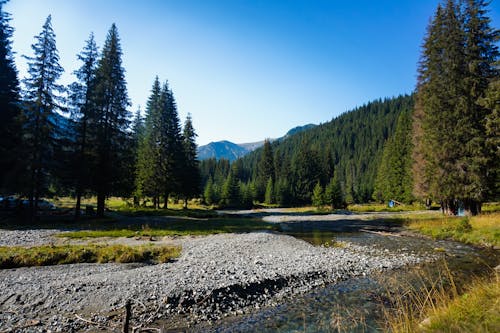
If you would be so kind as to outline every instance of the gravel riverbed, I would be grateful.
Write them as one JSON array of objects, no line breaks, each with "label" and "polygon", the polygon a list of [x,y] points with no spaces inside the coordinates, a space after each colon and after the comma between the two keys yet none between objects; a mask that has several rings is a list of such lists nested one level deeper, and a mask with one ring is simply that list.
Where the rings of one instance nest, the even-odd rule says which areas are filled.
[{"label": "gravel riverbed", "polygon": [[[404,249],[390,250],[361,246],[348,243],[343,247],[316,247],[304,241],[290,236],[267,232],[257,232],[244,234],[223,234],[200,237],[182,237],[175,240],[182,246],[182,255],[173,262],[156,265],[132,264],[81,264],[0,270],[0,332],[48,332],[119,331],[124,317],[124,304],[130,299],[132,306],[131,327],[155,327],[159,320],[164,322],[181,320],[188,325],[215,321],[229,315],[237,315],[266,306],[273,306],[281,300],[310,290],[318,286],[372,273],[376,271],[391,269],[432,259]],[[22,245],[12,239],[25,237],[27,231],[0,231],[0,245]],[[50,232],[34,230],[29,234],[32,239],[24,245],[40,244],[52,238]],[[37,242],[37,232],[42,240]]]}]

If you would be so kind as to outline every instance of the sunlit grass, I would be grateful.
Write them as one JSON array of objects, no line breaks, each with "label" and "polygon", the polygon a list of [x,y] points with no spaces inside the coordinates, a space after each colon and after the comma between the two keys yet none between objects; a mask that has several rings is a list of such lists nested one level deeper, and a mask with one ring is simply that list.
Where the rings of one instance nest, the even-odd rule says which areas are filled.
[{"label": "sunlit grass", "polygon": [[385,323],[385,331],[394,332],[500,332],[500,286],[498,274],[490,278],[482,279],[477,278],[472,280],[465,289],[459,290],[453,275],[446,265],[437,272],[424,271],[418,276],[417,281],[413,281],[405,287],[387,291],[392,307],[384,307]]},{"label": "sunlit grass", "polygon": [[170,246],[154,246],[150,245],[140,246],[108,245],[66,245],[64,246],[40,246],[27,248],[23,247],[0,247],[0,268],[13,268],[29,266],[39,266],[80,263],[100,263],[115,262],[119,263],[142,262],[166,262],[179,256],[181,251],[180,247]]},{"label": "sunlit grass", "polygon": [[497,275],[495,278],[487,280],[477,280],[470,285],[468,291],[462,295],[436,307],[429,315],[429,320],[427,325],[421,325],[422,331],[429,332],[500,332],[500,282]]},{"label": "sunlit grass", "polygon": [[347,209],[354,212],[400,212],[407,211],[426,210],[425,206],[417,203],[412,205],[397,205],[391,208],[386,204],[372,203],[367,204],[354,204],[348,205]]},{"label": "sunlit grass", "polygon": [[482,206],[482,211],[483,213],[487,213],[500,212],[500,202],[493,202],[489,203],[484,203]]},{"label": "sunlit grass", "polygon": [[444,217],[428,219],[412,220],[407,224],[409,228],[436,239],[453,239],[465,243],[483,246],[500,246],[500,213],[485,214],[469,218],[463,217]]}]

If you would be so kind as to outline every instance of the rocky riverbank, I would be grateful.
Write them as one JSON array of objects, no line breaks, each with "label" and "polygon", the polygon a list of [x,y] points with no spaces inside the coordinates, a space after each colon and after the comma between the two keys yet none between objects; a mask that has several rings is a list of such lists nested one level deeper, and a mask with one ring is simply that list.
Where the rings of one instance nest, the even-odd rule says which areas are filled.
[{"label": "rocky riverbank", "polygon": [[[304,241],[286,235],[262,232],[243,234],[224,234],[201,237],[184,237],[177,239],[183,247],[182,256],[174,262],[157,265],[127,264],[85,264],[0,270],[0,331],[24,331],[28,332],[51,331],[69,332],[95,330],[114,331],[122,325],[124,305],[128,299],[132,304],[131,327],[154,327],[158,321],[192,324],[217,320],[226,316],[241,314],[265,306],[277,304],[280,300],[312,289],[317,286],[371,273],[375,271],[390,269],[430,259],[404,249],[392,250],[377,249],[347,243],[344,247],[315,247]],[[1,231],[0,242],[5,245],[5,234]]]}]

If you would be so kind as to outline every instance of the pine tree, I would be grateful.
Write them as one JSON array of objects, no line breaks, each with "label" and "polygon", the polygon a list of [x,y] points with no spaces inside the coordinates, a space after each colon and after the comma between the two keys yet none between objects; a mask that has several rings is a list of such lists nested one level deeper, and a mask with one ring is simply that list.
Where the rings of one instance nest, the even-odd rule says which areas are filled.
[{"label": "pine tree", "polygon": [[410,111],[406,110],[399,117],[394,135],[388,139],[384,148],[382,159],[380,164],[375,183],[374,199],[384,201],[395,200],[407,203],[411,203],[413,199],[412,191],[413,185],[411,172],[412,162],[411,156],[413,148],[411,140],[411,130],[412,128]]},{"label": "pine tree", "polygon": [[106,197],[111,194],[120,192],[120,181],[127,176],[123,167],[127,158],[127,148],[130,143],[130,138],[127,132],[130,124],[130,113],[127,108],[130,105],[126,86],[125,73],[121,60],[122,52],[118,31],[115,24],[112,24],[107,36],[97,67],[95,89],[93,96],[96,109],[92,120],[94,124],[93,128],[95,132],[92,144],[95,148],[96,164],[93,169],[95,182],[94,186],[97,193],[97,215],[103,217]]},{"label": "pine tree", "polygon": [[257,200],[261,201],[265,200],[266,186],[269,179],[275,180],[275,172],[274,157],[270,141],[267,138],[264,143],[258,167],[257,189]]},{"label": "pine tree", "polygon": [[485,123],[488,111],[477,103],[486,91],[489,78],[499,75],[492,66],[498,57],[498,51],[493,42],[497,35],[488,25],[488,20],[484,15],[484,1],[468,1],[463,13],[460,5],[453,1],[448,0],[444,9],[439,6],[434,18],[429,27],[422,54],[419,70],[418,92],[414,131],[416,140],[414,158],[418,165],[415,170],[417,192],[426,192],[441,203],[444,212],[455,214],[460,201],[468,214],[476,214],[480,212],[481,202],[485,199],[488,188],[488,164],[489,156],[486,148]]},{"label": "pine tree", "polygon": [[313,200],[311,200],[314,207],[319,208],[323,206],[325,202],[323,187],[321,186],[320,182],[317,182],[313,190],[312,199]]},{"label": "pine tree", "polygon": [[247,209],[251,209],[253,206],[253,192],[251,186],[252,185],[248,183],[244,183],[240,181],[240,196],[241,200],[240,205],[243,208]]},{"label": "pine tree", "polygon": [[90,178],[88,165],[91,158],[88,146],[89,138],[89,127],[94,125],[91,121],[93,117],[94,108],[92,103],[92,99],[95,85],[96,70],[99,53],[94,38],[94,34],[91,34],[85,45],[83,51],[76,57],[82,62],[82,66],[74,73],[77,79],[69,87],[69,101],[71,116],[73,123],[73,141],[75,142],[74,153],[74,163],[73,168],[76,172],[74,176],[76,181],[75,190],[76,197],[75,214],[75,218],[78,219],[80,214],[81,198],[83,191],[91,186],[89,179]]},{"label": "pine tree", "polygon": [[184,207],[187,208],[187,200],[199,194],[200,190],[201,177],[199,170],[199,163],[197,157],[196,133],[195,133],[190,113],[188,115],[184,125],[183,136],[184,162],[181,191],[184,198]]},{"label": "pine tree", "polygon": [[325,190],[325,204],[326,204],[330,205],[332,209],[339,209],[344,207],[344,201],[342,195],[342,191],[338,177],[334,176],[330,181],[327,186]]},{"label": "pine tree", "polygon": [[291,201],[291,192],[289,183],[286,178],[282,178],[277,180],[275,188],[276,196],[276,201],[279,206],[284,207],[290,205]]},{"label": "pine tree", "polygon": [[240,181],[237,177],[238,171],[237,164],[233,164],[231,168],[222,190],[222,196],[221,200],[222,206],[229,208],[235,208],[240,207],[241,199]]},{"label": "pine tree", "polygon": [[317,182],[318,182],[322,179],[319,155],[317,151],[308,148],[304,146],[299,151],[295,157],[293,165],[294,165],[294,195],[297,201],[302,204],[306,203],[310,203],[313,190]]},{"label": "pine tree", "polygon": [[266,185],[265,198],[265,203],[269,205],[275,203],[274,196],[274,188],[273,179],[271,178],[269,178]]},{"label": "pine tree", "polygon": [[163,184],[164,208],[168,208],[168,199],[170,194],[176,193],[178,194],[182,192],[182,183],[184,160],[183,138],[181,132],[180,120],[178,116],[176,103],[172,92],[169,88],[166,81],[160,95],[163,108],[161,115],[160,128],[160,155],[161,171],[165,177]]},{"label": "pine tree", "polygon": [[486,147],[489,157],[489,169],[490,171],[488,175],[489,189],[490,193],[487,195],[491,200],[498,201],[500,198],[500,168],[498,167],[500,164],[500,103],[497,102],[500,100],[500,76],[498,76],[494,79],[492,79],[483,97],[479,99],[479,103],[490,111],[485,120]]},{"label": "pine tree", "polygon": [[13,30],[9,25],[10,16],[7,12],[3,11],[3,6],[7,1],[2,0],[0,3],[0,144],[0,176],[0,193],[8,193],[16,190],[19,184],[15,184],[16,180],[20,178],[21,168],[20,161],[15,157],[19,151],[21,139],[21,129],[19,119],[19,83],[11,47],[11,41]]},{"label": "pine tree", "polygon": [[143,134],[139,141],[136,166],[136,194],[138,197],[149,196],[153,197],[154,209],[158,208],[159,202],[159,198],[163,191],[163,184],[165,181],[165,176],[162,172],[161,167],[160,141],[162,137],[161,128],[161,123],[162,119],[161,115],[164,105],[161,98],[161,86],[158,78],[156,76],[146,108],[146,114]]},{"label": "pine tree", "polygon": [[59,55],[56,47],[55,34],[52,27],[50,14],[45,22],[41,33],[35,37],[35,42],[32,46],[34,57],[25,57],[28,61],[28,77],[24,79],[25,91],[25,104],[23,112],[24,128],[24,141],[28,154],[29,190],[30,216],[34,218],[40,196],[44,195],[48,189],[50,174],[54,169],[54,155],[57,148],[57,110],[61,109],[62,99],[59,95],[65,90],[57,82],[64,70],[59,63]]},{"label": "pine tree", "polygon": [[491,21],[487,14],[487,2],[483,0],[467,0],[465,5],[464,14],[465,49],[464,53],[467,66],[465,83],[466,97],[466,106],[463,110],[462,133],[464,145],[462,155],[457,163],[467,166],[462,168],[463,194],[459,199],[463,201],[466,210],[474,215],[479,213],[481,208],[481,202],[487,198],[488,194],[495,185],[490,174],[494,174],[499,168],[498,161],[488,148],[488,137],[487,122],[494,110],[483,105],[480,101],[488,92],[489,83],[500,75],[500,70],[495,64],[498,60],[499,54],[497,43],[500,38],[500,30],[493,29],[490,25]]},{"label": "pine tree", "polygon": [[215,198],[213,181],[211,177],[210,177],[205,186],[204,193],[203,195],[204,201],[207,205],[211,205],[218,201]]}]

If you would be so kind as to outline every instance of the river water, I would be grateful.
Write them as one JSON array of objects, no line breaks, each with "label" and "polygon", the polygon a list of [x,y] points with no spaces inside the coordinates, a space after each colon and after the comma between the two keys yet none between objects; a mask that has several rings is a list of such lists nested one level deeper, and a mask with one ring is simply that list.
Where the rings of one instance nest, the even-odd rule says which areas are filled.
[{"label": "river water", "polygon": [[[317,229],[299,224],[286,224],[286,234],[302,239],[316,246],[342,246],[343,241],[358,245],[373,247],[388,251],[399,249],[419,254],[433,254],[437,259],[433,262],[379,273],[364,277],[353,278],[334,284],[323,286],[303,295],[286,300],[276,306],[265,308],[235,317],[230,317],[209,326],[203,325],[184,330],[198,332],[332,332],[385,332],[383,325],[384,313],[388,309],[395,309],[394,301],[396,297],[409,291],[420,293],[437,281],[444,288],[457,288],[458,290],[473,278],[491,274],[493,268],[500,263],[499,251],[490,251],[476,248],[452,241],[436,241],[424,238],[401,236],[392,236],[386,232],[379,233],[361,228],[354,232],[342,232],[342,230],[353,230],[348,228],[340,230],[331,231],[323,224]],[[394,231],[384,223],[378,226],[384,231]],[[392,229],[401,230],[400,225]]]},{"label": "river water", "polygon": [[[202,331],[219,332],[378,332],[383,331],[384,307],[388,307],[392,304],[390,298],[396,288],[405,291],[408,287],[413,290],[429,288],[429,284],[439,279],[444,279],[448,276],[447,269],[449,269],[458,288],[472,278],[491,273],[491,267],[495,267],[500,261],[498,253],[490,251],[481,250],[455,242],[445,241],[435,241],[417,238],[384,236],[362,232],[337,234],[312,232],[303,233],[298,236],[316,245],[344,241],[388,249],[405,247],[408,251],[434,253],[440,258],[434,262],[416,267],[404,268],[378,274],[368,277],[356,278],[319,288],[300,297],[295,297],[277,306],[239,317],[226,320],[211,327],[204,327]],[[444,288],[451,288],[450,281],[443,281]]]}]

